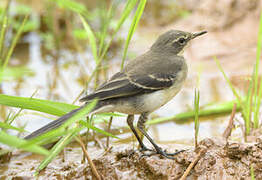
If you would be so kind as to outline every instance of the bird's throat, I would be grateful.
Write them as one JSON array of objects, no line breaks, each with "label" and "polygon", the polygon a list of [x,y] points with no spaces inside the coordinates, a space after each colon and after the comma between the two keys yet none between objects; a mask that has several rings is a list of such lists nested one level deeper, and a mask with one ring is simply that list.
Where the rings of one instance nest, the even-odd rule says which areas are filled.
[{"label": "bird's throat", "polygon": [[184,49],[180,51],[177,55],[179,56],[183,56],[184,50]]}]

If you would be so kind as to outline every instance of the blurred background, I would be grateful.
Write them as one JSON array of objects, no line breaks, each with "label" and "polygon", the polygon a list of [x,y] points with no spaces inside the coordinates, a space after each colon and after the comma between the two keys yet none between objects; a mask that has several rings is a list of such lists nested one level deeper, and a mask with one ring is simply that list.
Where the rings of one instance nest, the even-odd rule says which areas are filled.
[{"label": "blurred background", "polygon": [[[0,92],[7,95],[45,99],[79,105],[78,100],[82,96],[91,92],[99,85],[113,74],[119,71],[124,53],[125,45],[134,16],[138,6],[137,2],[119,28],[119,20],[126,11],[127,1],[115,0],[100,0],[96,1],[80,0],[44,0],[40,1],[26,0],[1,0],[0,5],[1,25],[5,20],[3,16],[7,9],[8,20],[4,44],[1,48],[1,59],[7,56],[9,48],[25,17],[28,17],[4,72],[0,86]],[[210,105],[226,102],[235,99],[231,90],[215,62],[214,57],[218,59],[234,87],[244,95],[248,90],[248,86],[256,59],[256,52],[259,24],[259,20],[262,4],[262,0],[223,0],[219,1],[201,0],[186,0],[182,1],[174,0],[149,0],[146,4],[140,20],[129,44],[125,63],[147,51],[160,34],[171,29],[193,32],[204,30],[209,31],[206,35],[194,40],[185,50],[184,55],[189,66],[189,75],[184,87],[178,95],[169,103],[152,114],[150,118],[165,117],[171,117],[177,114],[190,111],[194,108],[194,89],[198,88],[200,92],[200,108]],[[150,126],[149,130],[153,137],[158,143],[167,144],[180,143],[182,147],[194,145],[194,125],[193,118],[179,121],[172,121]],[[24,128],[30,132],[44,125],[57,117],[34,111],[22,110],[15,119],[13,125]],[[207,117],[201,118],[199,134],[200,139],[207,137],[220,137],[228,124],[229,114],[224,114],[223,116]],[[81,13],[94,33],[97,50],[95,50],[98,57],[94,57],[94,50],[88,34],[85,30],[78,13]],[[0,118],[2,122],[8,117],[17,113],[19,109],[5,106],[1,106],[0,113]],[[113,120],[112,129],[126,129],[125,117],[118,117]],[[121,135],[122,139],[113,143],[127,143],[135,140],[129,132]],[[234,139],[242,140],[243,133],[240,129],[234,132]],[[108,119],[98,125],[106,129]],[[241,121],[241,115],[238,114],[239,126],[244,125]],[[97,59],[101,58],[101,62],[98,66]],[[92,72],[98,67],[96,74]],[[120,29],[115,33],[116,28]]]}]

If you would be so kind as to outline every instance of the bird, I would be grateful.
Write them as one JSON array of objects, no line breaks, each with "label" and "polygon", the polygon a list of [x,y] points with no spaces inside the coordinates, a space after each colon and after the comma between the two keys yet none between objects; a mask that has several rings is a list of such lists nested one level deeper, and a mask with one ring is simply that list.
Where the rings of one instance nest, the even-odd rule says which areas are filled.
[{"label": "bird", "polygon": [[[123,69],[115,74],[107,81],[100,86],[92,93],[80,99],[80,102],[84,102],[84,105],[80,106],[80,108],[75,109],[54,121],[33,132],[24,138],[26,140],[31,139],[56,128],[60,127],[67,119],[71,117],[81,109],[91,102],[92,100],[97,99],[97,103],[91,113],[93,114],[109,112],[118,112],[127,114],[127,123],[135,136],[140,146],[140,151],[151,151],[155,154],[159,154],[172,160],[178,152],[172,153],[168,153],[155,143],[154,141],[145,130],[145,124],[150,114],[164,105],[174,97],[181,89],[186,79],[188,73],[188,69],[186,61],[182,54],[184,48],[193,39],[208,32],[204,31],[193,33],[177,30],[169,30],[158,37],[148,51],[134,59],[129,61]],[[134,115],[140,115],[137,124],[137,128],[150,142],[154,148],[153,150],[145,146],[134,126]]]}]

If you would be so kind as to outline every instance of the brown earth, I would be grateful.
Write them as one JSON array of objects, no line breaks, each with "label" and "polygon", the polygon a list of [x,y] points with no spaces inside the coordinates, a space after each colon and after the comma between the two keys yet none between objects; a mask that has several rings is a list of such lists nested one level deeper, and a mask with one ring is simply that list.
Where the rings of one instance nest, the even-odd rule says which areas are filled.
[{"label": "brown earth", "polygon": [[[256,179],[262,179],[262,136],[258,136],[255,143],[244,143],[228,142],[220,140],[205,139],[200,142],[197,149],[192,148],[176,155],[174,160],[167,159],[156,155],[149,157],[145,156],[141,153],[125,146],[116,145],[110,151],[105,153],[102,149],[94,148],[90,148],[88,152],[92,157],[97,170],[103,179],[120,179],[127,180],[136,179],[153,180],[180,179],[188,167],[197,156],[201,150],[202,155],[188,175],[187,179],[250,179],[251,175],[251,165],[253,168]],[[66,148],[63,156],[61,155],[48,165],[48,167],[40,173],[39,178],[42,179],[95,179],[88,162],[82,162],[82,153],[80,148]],[[0,175],[1,179],[5,179],[12,176],[12,179],[33,179],[33,174],[36,167],[41,161],[38,156],[32,155],[22,158],[14,154],[8,166],[13,167],[1,172],[2,176]],[[169,151],[174,149],[172,147]]]}]

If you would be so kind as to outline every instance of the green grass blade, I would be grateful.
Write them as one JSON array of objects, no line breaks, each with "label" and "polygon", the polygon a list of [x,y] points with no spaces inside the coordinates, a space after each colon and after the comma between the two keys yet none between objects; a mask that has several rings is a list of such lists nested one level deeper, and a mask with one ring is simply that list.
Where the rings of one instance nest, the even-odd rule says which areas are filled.
[{"label": "green grass blade", "polygon": [[79,13],[83,15],[88,15],[88,11],[86,7],[82,4],[78,2],[71,0],[55,0],[55,1],[58,5],[61,9],[62,8],[73,11],[74,12]]},{"label": "green grass blade", "polygon": [[255,177],[253,165],[251,163],[250,168],[250,170],[251,180],[255,180]]},{"label": "green grass blade", "polygon": [[126,115],[125,114],[117,113],[98,113],[100,114],[96,114],[96,116],[101,118],[106,117],[112,117],[110,116],[119,117],[125,117]]},{"label": "green grass blade", "polygon": [[[229,101],[219,104],[211,105],[199,110],[199,117],[203,117],[208,116],[217,115],[231,113],[234,103],[237,103],[237,110],[239,110],[241,109],[239,103],[235,101]],[[195,111],[187,111],[189,112],[185,112],[177,114],[173,116],[167,117],[163,117],[150,120],[149,120],[145,123],[148,124],[148,125],[161,123],[169,121],[174,121],[178,123],[182,123],[186,121],[184,120],[193,119],[195,116]]]},{"label": "green grass blade", "polygon": [[[5,41],[5,35],[7,31],[8,27],[8,23],[9,19],[8,16],[8,12],[10,5],[10,0],[9,0],[4,3],[6,3],[1,14],[2,16],[0,21],[2,22],[1,26],[0,35],[0,68],[3,65],[4,51],[3,49]],[[1,75],[0,77],[1,79]]]},{"label": "green grass blade", "polygon": [[21,128],[18,128],[6,123],[0,122],[0,128],[9,129],[15,130],[20,132],[24,132],[25,130]]},{"label": "green grass blade", "polygon": [[73,138],[76,134],[82,130],[81,128],[74,128],[74,131],[68,134],[61,139],[55,145],[50,151],[50,153],[41,163],[37,168],[35,174],[34,172],[34,176],[38,175],[38,173],[42,170],[57,156],[63,149],[68,143],[70,143]]},{"label": "green grass blade", "polygon": [[[15,114],[6,118],[5,123],[12,124],[14,120],[18,117],[23,110],[21,107]],[[35,92],[29,97],[32,98],[33,98],[33,97],[37,92],[37,90],[33,91]]]},{"label": "green grass blade", "polygon": [[84,106],[84,107],[71,117],[62,125],[61,126],[60,128],[65,128],[75,122],[80,120],[82,118],[86,116],[95,106],[97,102],[97,100],[93,100],[92,102],[87,105]]},{"label": "green grass blade", "polygon": [[218,61],[216,57],[214,57],[214,59],[219,69],[222,73],[224,77],[231,89],[233,93],[239,102],[242,102],[239,104],[243,104],[239,95],[236,90],[231,83],[229,79],[225,73],[219,61]]},{"label": "green grass blade", "polygon": [[118,32],[122,25],[125,21],[131,12],[134,8],[137,2],[137,0],[130,0],[126,3],[123,13],[122,12],[121,17],[118,22],[116,27],[115,32],[116,33]]},{"label": "green grass blade", "polygon": [[[13,136],[8,134],[3,131],[0,131],[0,142],[3,144],[7,145],[11,147],[20,148],[21,145],[25,143],[27,141],[25,140],[17,138],[19,137]],[[25,147],[21,148],[22,149],[26,151],[27,151],[43,155],[49,155],[49,151],[37,145],[32,145]]]},{"label": "green grass blade", "polygon": [[[258,128],[259,126],[259,112],[261,99],[259,98],[257,98],[258,86],[258,78],[259,64],[261,55],[262,41],[262,11],[260,17],[259,30],[258,37],[257,48],[256,59],[254,79],[254,101],[255,105],[254,116],[254,128]],[[261,92],[261,87],[262,85],[260,83],[260,90]],[[260,92],[259,93],[260,95]],[[261,95],[260,96],[261,98]]]},{"label": "green grass blade", "polygon": [[118,139],[120,139],[118,137],[114,135],[103,130],[91,125],[91,124],[88,123],[84,121],[80,121],[80,124],[84,126],[97,132],[105,135],[108,136]]},{"label": "green grass blade", "polygon": [[11,56],[16,45],[19,39],[22,32],[23,32],[24,26],[27,21],[29,15],[26,15],[23,21],[16,34],[15,35],[15,36],[12,41],[11,46],[10,46],[6,56],[4,60],[3,67],[2,67],[4,70],[7,65]]},{"label": "green grass blade", "polygon": [[71,129],[65,130],[66,129],[56,128],[58,129],[54,129],[41,135],[29,140],[20,146],[20,148],[26,147],[34,144],[39,145],[43,145],[51,143],[56,141],[58,138],[59,137],[72,133],[74,130],[75,129]]},{"label": "green grass blade", "polygon": [[5,12],[4,11],[4,15],[2,24],[0,34],[0,61],[1,59],[0,64],[0,66],[4,65],[1,63],[3,63],[1,58],[3,58],[3,50],[5,38],[6,31],[8,26],[8,18]]},{"label": "green grass blade", "polygon": [[68,118],[66,122],[59,127],[43,134],[30,140],[25,144],[22,145],[25,146],[32,144],[45,144],[50,141],[51,141],[57,137],[70,133],[71,130],[66,130],[67,126],[68,127],[75,122],[79,121],[80,120],[85,116],[93,109],[96,104],[96,101],[92,101],[92,102],[84,107],[75,114],[69,118]]},{"label": "green grass blade", "polygon": [[248,91],[246,101],[246,114],[247,120],[246,118],[245,123],[246,125],[244,126],[248,126],[247,130],[246,131],[246,135],[247,135],[251,132],[249,132],[251,124],[251,117],[253,108],[252,107],[252,103],[253,99],[252,95],[253,87],[253,78],[250,82],[248,89]]},{"label": "green grass blade", "polygon": [[89,83],[93,78],[100,67],[100,65],[105,56],[108,49],[109,48],[112,41],[115,37],[120,28],[127,18],[131,11],[134,7],[136,3],[137,0],[129,0],[126,5],[124,9],[125,9],[119,21],[118,22],[116,29],[115,29],[113,34],[109,42],[110,43],[107,43],[103,49],[102,53],[99,57],[98,61],[96,65],[96,67],[90,76],[86,83],[86,84],[90,84]]},{"label": "green grass blade", "polygon": [[91,28],[88,24],[84,18],[81,14],[79,14],[80,18],[85,30],[86,30],[87,36],[88,34],[88,39],[91,47],[93,56],[96,62],[97,65],[98,63],[97,48],[96,42],[96,38]]},{"label": "green grass blade", "polygon": [[[50,131],[48,131],[41,135],[30,140],[29,141],[28,143],[23,145],[23,146],[34,143],[39,144],[43,144],[49,141],[50,140],[54,139],[59,136],[63,135],[66,130],[67,126],[68,127],[75,122],[79,121],[85,116],[93,109],[96,104],[96,101],[93,101],[87,105],[74,114],[69,118],[68,118],[66,122],[65,122],[59,127]],[[70,130],[67,132],[70,133]]]},{"label": "green grass blade", "polygon": [[[38,167],[35,175],[37,175],[39,171],[40,171],[46,167],[62,150],[72,139],[76,134],[76,133],[80,132],[83,128],[76,127],[72,132],[70,132],[61,139],[59,141],[51,150],[49,156],[46,157],[41,163]],[[96,104],[97,101],[95,100],[89,104],[81,109],[75,114],[71,117],[62,125],[58,128],[56,129],[64,129],[69,126],[73,123],[80,120],[82,118],[92,110]]]},{"label": "green grass blade", "polygon": [[142,14],[144,10],[145,5],[147,1],[145,0],[140,0],[140,2],[137,9],[134,17],[130,27],[126,42],[125,43],[124,51],[122,60],[121,65],[121,70],[123,69],[124,63],[126,58],[127,52],[128,47],[131,39],[135,31]]},{"label": "green grass blade", "polygon": [[20,78],[26,75],[29,76],[30,76],[34,75],[34,72],[28,68],[24,67],[6,67],[6,68],[2,70],[4,71],[0,71],[0,78],[2,75],[2,80],[12,80]]},{"label": "green grass blade", "polygon": [[113,16],[113,10],[115,7],[115,6],[112,2],[107,13],[104,13],[104,11],[106,10],[102,9],[103,16],[102,14],[102,25],[101,34],[99,40],[99,54],[98,52],[99,57],[100,57],[103,50],[105,44],[105,40],[108,32],[108,28],[110,23]]},{"label": "green grass blade", "polygon": [[254,117],[254,126],[255,128],[259,127],[260,123],[259,125],[259,112],[261,103],[262,93],[262,79],[261,77],[259,92],[257,99],[256,110],[255,108]]},{"label": "green grass blade", "polygon": [[104,57],[112,41],[115,37],[121,27],[126,20],[129,15],[134,8],[136,4],[137,0],[129,0],[126,4],[123,12],[120,19],[119,20],[113,34],[111,39],[110,41],[105,47],[99,59],[101,62]]},{"label": "green grass blade", "polygon": [[215,56],[214,59],[219,69],[222,73],[230,88],[237,100],[239,105],[241,106],[243,116],[244,116],[245,121],[248,121],[248,117],[245,115],[247,115],[246,110],[246,108],[241,98],[237,92],[236,90],[231,83],[229,79],[225,73],[221,65]]},{"label": "green grass blade", "polygon": [[61,116],[65,114],[74,109],[78,108],[79,106],[69,104],[58,102],[51,101],[47,100],[43,100],[35,98],[28,98],[24,97],[12,96],[1,94],[0,95],[0,104],[3,105],[20,108],[33,110],[42,112],[54,115]]}]

